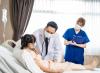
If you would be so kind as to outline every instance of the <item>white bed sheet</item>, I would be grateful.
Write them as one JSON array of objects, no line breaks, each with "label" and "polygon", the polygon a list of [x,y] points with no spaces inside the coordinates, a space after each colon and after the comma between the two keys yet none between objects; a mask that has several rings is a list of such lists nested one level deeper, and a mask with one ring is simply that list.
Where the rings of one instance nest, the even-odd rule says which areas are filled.
[{"label": "white bed sheet", "polygon": [[100,68],[96,68],[93,70],[86,70],[74,71],[66,71],[62,73],[100,73]]}]

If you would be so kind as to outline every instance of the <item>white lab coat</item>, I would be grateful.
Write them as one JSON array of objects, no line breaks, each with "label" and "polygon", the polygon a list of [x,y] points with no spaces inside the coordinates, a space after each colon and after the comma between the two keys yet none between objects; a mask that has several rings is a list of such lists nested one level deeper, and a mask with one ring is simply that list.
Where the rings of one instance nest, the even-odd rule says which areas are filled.
[{"label": "white lab coat", "polygon": [[45,54],[46,50],[45,46],[44,37],[44,29],[40,29],[36,30],[33,34],[36,38],[36,48],[40,49],[40,53],[41,53],[43,59],[47,60],[51,60],[60,62],[62,57],[62,47],[59,37],[59,36],[56,32],[54,36],[50,38],[48,48],[48,52],[46,56]]}]

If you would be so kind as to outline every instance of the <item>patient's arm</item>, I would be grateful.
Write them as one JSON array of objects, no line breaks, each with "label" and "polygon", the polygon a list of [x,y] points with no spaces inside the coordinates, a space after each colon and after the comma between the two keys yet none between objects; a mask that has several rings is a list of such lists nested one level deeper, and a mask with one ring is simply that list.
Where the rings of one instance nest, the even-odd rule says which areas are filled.
[{"label": "patient's arm", "polygon": [[49,65],[49,61],[42,60],[41,55],[37,55],[35,59],[37,64],[42,70],[46,72],[50,72]]},{"label": "patient's arm", "polygon": [[39,56],[39,51],[35,48],[33,48],[31,52],[30,52],[35,60],[37,64],[43,71],[48,72],[49,72],[49,62],[47,61],[42,60],[42,58],[40,54]]}]

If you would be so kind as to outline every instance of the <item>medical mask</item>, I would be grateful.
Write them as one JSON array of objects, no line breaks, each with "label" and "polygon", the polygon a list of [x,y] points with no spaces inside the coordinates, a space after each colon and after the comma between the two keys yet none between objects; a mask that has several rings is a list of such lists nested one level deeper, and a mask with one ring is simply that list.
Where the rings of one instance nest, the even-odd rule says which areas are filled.
[{"label": "medical mask", "polygon": [[45,31],[44,35],[45,33],[45,37],[50,38],[53,36],[53,35],[49,33],[46,31]]},{"label": "medical mask", "polygon": [[80,30],[82,27],[80,25],[76,24],[75,27],[76,30]]}]

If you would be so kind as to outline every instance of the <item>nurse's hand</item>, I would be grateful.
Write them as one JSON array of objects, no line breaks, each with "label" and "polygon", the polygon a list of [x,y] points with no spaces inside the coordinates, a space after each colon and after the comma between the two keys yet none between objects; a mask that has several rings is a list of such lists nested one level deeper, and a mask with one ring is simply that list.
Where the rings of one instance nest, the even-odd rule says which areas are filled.
[{"label": "nurse's hand", "polygon": [[77,46],[77,43],[73,41],[74,42],[70,42],[71,45]]},{"label": "nurse's hand", "polygon": [[86,48],[86,44],[77,44],[74,40],[72,43],[69,44],[76,46],[83,48]]},{"label": "nurse's hand", "polygon": [[72,41],[69,41],[65,40],[64,43],[64,45],[68,45],[72,43]]}]

